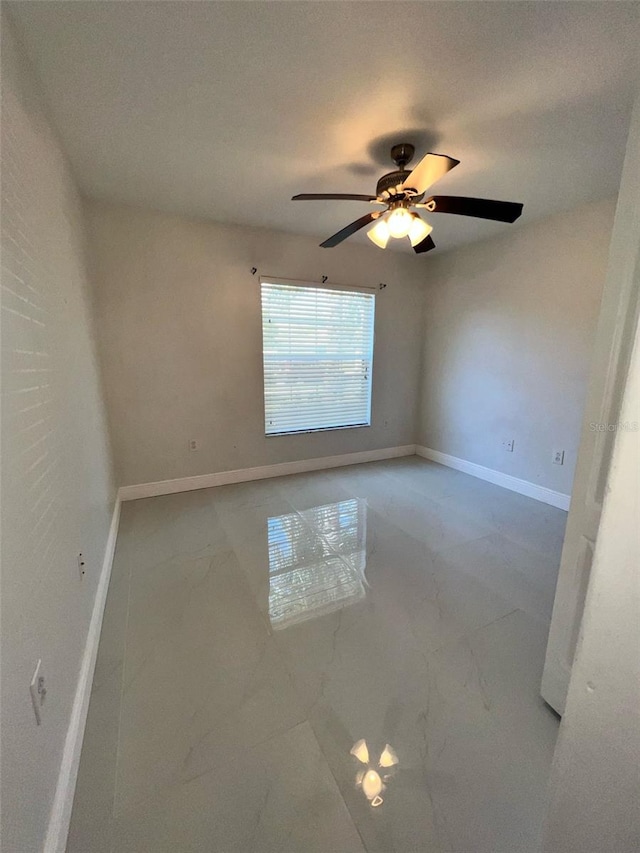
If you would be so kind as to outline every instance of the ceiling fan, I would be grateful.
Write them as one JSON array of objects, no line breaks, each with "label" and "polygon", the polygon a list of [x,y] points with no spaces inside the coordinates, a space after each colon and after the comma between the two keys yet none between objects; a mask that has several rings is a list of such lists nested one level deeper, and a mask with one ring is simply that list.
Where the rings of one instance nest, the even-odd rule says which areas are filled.
[{"label": "ceiling fan", "polygon": [[371,212],[354,221],[319,245],[325,248],[334,247],[362,228],[372,223],[377,223],[366,234],[379,248],[385,248],[390,237],[398,239],[408,237],[415,253],[424,253],[436,247],[431,235],[432,226],[423,220],[413,209],[424,209],[429,212],[454,214],[512,223],[522,214],[523,205],[519,203],[455,196],[430,196],[424,200],[427,189],[461,162],[445,155],[428,153],[410,173],[406,168],[415,153],[414,146],[406,142],[391,147],[391,159],[395,162],[397,169],[381,177],[377,183],[375,196],[337,193],[301,194],[294,196],[291,200],[349,200],[366,202],[385,206],[385,210]]}]

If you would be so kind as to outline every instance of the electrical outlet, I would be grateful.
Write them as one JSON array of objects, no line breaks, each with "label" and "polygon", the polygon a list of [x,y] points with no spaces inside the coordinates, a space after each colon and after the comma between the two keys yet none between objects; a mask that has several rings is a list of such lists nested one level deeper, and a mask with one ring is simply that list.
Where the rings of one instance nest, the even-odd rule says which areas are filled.
[{"label": "electrical outlet", "polygon": [[564,464],[564,458],[565,450],[554,450],[553,455],[553,464],[562,465]]},{"label": "electrical outlet", "polygon": [[45,680],[44,676],[41,672],[41,661],[39,658],[30,685],[30,692],[37,726],[41,725],[41,717],[47,691],[45,684]]},{"label": "electrical outlet", "polygon": [[505,451],[509,452],[513,452],[514,448],[514,441],[515,440],[512,439],[508,440],[504,440],[502,443],[502,447]]},{"label": "electrical outlet", "polygon": [[190,439],[189,442],[189,447],[190,451],[197,451],[199,448],[199,444],[197,439]]}]

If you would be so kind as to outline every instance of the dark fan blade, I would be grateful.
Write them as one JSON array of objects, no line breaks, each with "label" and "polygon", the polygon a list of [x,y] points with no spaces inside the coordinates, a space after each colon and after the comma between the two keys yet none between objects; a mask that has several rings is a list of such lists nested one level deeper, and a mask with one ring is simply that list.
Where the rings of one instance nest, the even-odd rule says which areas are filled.
[{"label": "dark fan blade", "polygon": [[441,212],[512,223],[522,214],[523,204],[494,200],[464,197],[444,196],[434,196],[426,200],[427,209],[437,212]]},{"label": "dark fan blade", "polygon": [[413,188],[418,194],[423,193],[434,183],[461,162],[448,156],[431,153],[428,153],[413,170],[406,179],[403,184],[403,189]]},{"label": "dark fan blade", "polygon": [[327,248],[334,247],[350,236],[376,219],[381,215],[377,212],[371,212],[353,222],[320,244],[321,247]]},{"label": "dark fan blade", "polygon": [[322,194],[299,194],[293,197],[292,200],[350,200],[365,201],[369,202],[376,201],[376,196],[367,195],[332,193],[324,193]]},{"label": "dark fan blade", "polygon": [[424,253],[430,250],[435,248],[435,244],[429,233],[419,244],[413,247],[415,253]]}]

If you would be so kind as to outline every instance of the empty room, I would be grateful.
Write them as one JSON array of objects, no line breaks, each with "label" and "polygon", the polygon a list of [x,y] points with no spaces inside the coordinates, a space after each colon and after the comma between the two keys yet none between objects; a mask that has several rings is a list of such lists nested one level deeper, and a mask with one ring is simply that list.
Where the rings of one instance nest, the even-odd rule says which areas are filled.
[{"label": "empty room", "polygon": [[2,76],[1,850],[7,853],[632,853],[640,849],[640,455],[640,55],[640,2],[437,0],[5,0],[0,11]]}]

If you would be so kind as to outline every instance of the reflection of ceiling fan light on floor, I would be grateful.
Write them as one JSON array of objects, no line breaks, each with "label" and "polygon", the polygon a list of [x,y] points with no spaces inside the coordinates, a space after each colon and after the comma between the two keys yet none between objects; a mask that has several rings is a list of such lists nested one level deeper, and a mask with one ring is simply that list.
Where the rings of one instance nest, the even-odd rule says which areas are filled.
[{"label": "reflection of ceiling fan light on floor", "polygon": [[519,203],[455,196],[432,196],[423,202],[425,192],[434,183],[458,165],[459,161],[445,155],[428,153],[410,173],[405,167],[412,158],[415,150],[413,144],[404,143],[391,147],[391,157],[398,169],[381,177],[377,184],[375,196],[333,193],[295,195],[292,200],[345,200],[360,201],[386,206],[386,211],[373,211],[356,220],[319,245],[326,248],[334,247],[362,228],[376,222],[366,234],[374,244],[385,249],[390,238],[401,239],[408,237],[414,252],[423,253],[436,247],[431,237],[432,226],[421,218],[413,209],[425,209],[429,212],[453,214],[512,223],[521,215],[523,206]]},{"label": "reflection of ceiling fan light on floor", "polygon": [[[382,794],[391,777],[390,772],[382,776],[379,771],[370,766],[370,754],[366,741],[362,739],[355,743],[350,752],[360,763],[367,766],[366,770],[360,770],[356,776],[356,785],[360,787],[372,807],[377,807],[383,803]],[[387,743],[380,756],[377,766],[388,770],[397,766],[399,762],[394,749]]]}]

